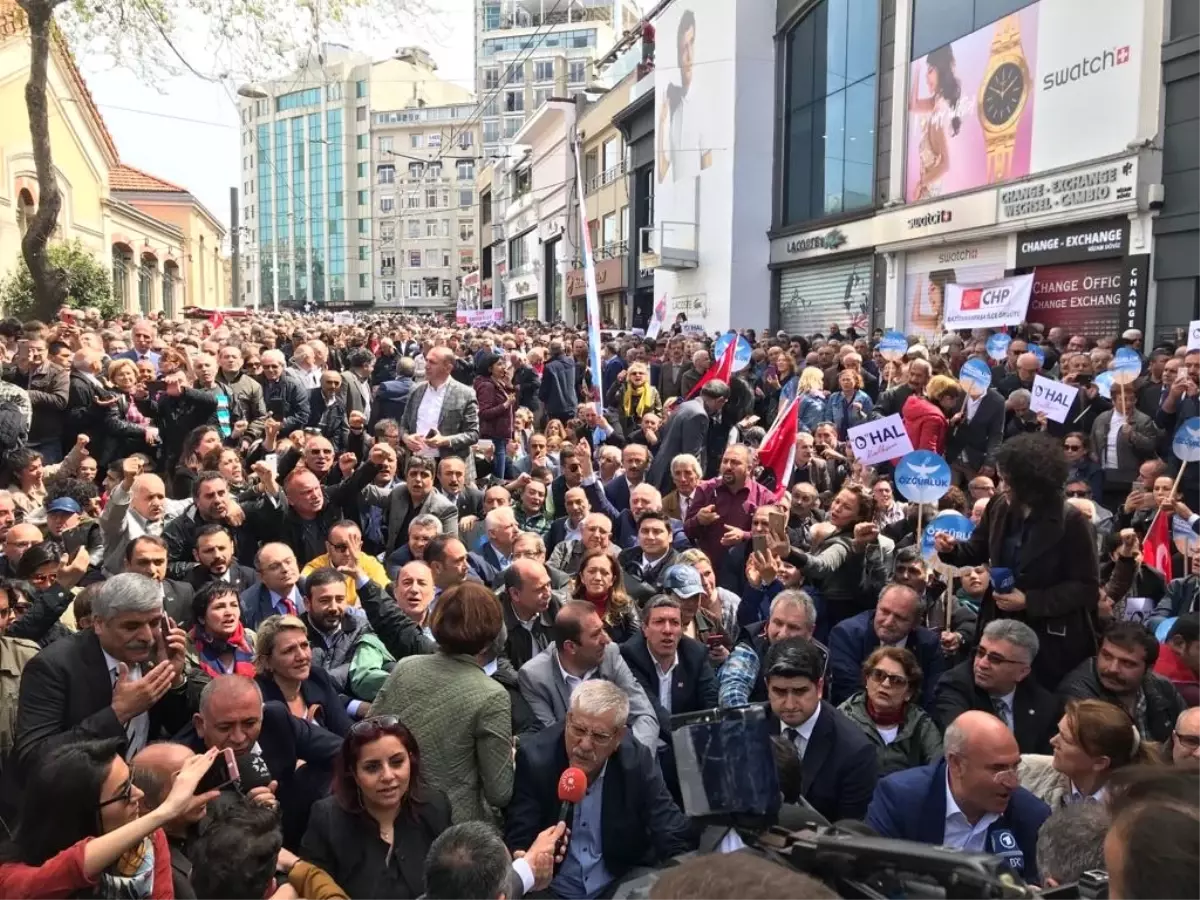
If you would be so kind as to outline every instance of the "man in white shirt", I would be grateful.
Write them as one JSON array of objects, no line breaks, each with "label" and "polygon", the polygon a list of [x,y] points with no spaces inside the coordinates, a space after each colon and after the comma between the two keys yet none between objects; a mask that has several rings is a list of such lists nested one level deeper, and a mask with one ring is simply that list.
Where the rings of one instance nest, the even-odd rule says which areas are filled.
[{"label": "man in white shirt", "polygon": [[671,475],[676,489],[663,498],[663,508],[671,518],[685,522],[691,509],[694,495],[702,476],[702,470],[698,460],[693,454],[679,454],[671,462]]}]

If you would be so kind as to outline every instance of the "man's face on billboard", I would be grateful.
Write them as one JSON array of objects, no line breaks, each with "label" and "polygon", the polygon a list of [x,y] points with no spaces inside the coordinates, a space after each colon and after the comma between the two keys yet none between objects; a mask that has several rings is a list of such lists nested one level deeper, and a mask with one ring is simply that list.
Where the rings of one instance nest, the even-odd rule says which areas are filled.
[{"label": "man's face on billboard", "polygon": [[695,30],[694,26],[686,29],[680,37],[678,51],[682,85],[686,91],[692,79],[694,56]]}]

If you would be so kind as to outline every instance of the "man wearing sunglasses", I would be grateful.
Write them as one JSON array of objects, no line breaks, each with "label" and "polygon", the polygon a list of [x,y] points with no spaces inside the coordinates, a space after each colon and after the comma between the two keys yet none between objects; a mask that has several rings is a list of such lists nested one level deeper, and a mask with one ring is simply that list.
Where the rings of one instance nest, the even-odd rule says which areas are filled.
[{"label": "man wearing sunglasses", "polygon": [[1003,722],[987,712],[974,710],[963,713],[945,732],[945,759],[922,767],[897,772],[880,781],[867,813],[866,823],[882,837],[910,840],[973,852],[985,852],[1003,857],[1015,873],[1031,884],[1040,883],[1036,854],[1038,830],[1050,814],[1050,807],[1019,785],[1017,772],[1021,754],[1015,739]]},{"label": "man wearing sunglasses", "polygon": [[948,727],[969,709],[992,713],[1012,730],[1021,753],[1052,753],[1050,740],[1057,732],[1057,724],[1062,712],[1062,701],[1031,677],[1032,665],[1039,648],[1038,636],[1028,625],[1014,619],[996,619],[985,627],[974,657],[947,671],[938,682],[935,690],[934,717],[943,728]]}]

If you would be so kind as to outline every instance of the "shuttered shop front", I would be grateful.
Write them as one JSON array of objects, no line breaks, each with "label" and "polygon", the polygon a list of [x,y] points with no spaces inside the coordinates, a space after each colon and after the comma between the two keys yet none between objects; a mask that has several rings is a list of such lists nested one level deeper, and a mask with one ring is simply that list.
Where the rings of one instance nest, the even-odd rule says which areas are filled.
[{"label": "shuttered shop front", "polygon": [[793,267],[780,270],[778,298],[779,328],[793,335],[829,334],[831,324],[836,324],[843,330],[854,326],[860,334],[869,329],[871,311],[873,256],[864,256],[825,264]]}]

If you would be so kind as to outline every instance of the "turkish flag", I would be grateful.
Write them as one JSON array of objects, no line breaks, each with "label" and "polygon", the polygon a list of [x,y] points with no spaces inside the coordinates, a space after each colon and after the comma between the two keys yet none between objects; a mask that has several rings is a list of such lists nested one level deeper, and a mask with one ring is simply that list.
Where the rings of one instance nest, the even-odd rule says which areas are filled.
[{"label": "turkish flag", "polygon": [[690,400],[700,392],[705,384],[713,380],[719,380],[724,382],[728,385],[732,377],[737,343],[737,338],[730,340],[720,360],[711,365],[702,375],[685,399]]},{"label": "turkish flag", "polygon": [[1172,579],[1171,542],[1170,527],[1169,523],[1170,513],[1159,512],[1144,540],[1142,549],[1144,563],[1162,572],[1167,580]]},{"label": "turkish flag", "polygon": [[211,326],[214,331],[218,329],[223,325],[224,319],[223,313],[216,311],[211,314],[208,320]]},{"label": "turkish flag", "polygon": [[759,461],[765,473],[767,470],[773,472],[777,498],[787,491],[794,466],[796,437],[798,429],[800,398],[793,398],[779,412],[775,421],[765,436],[758,452]]}]

